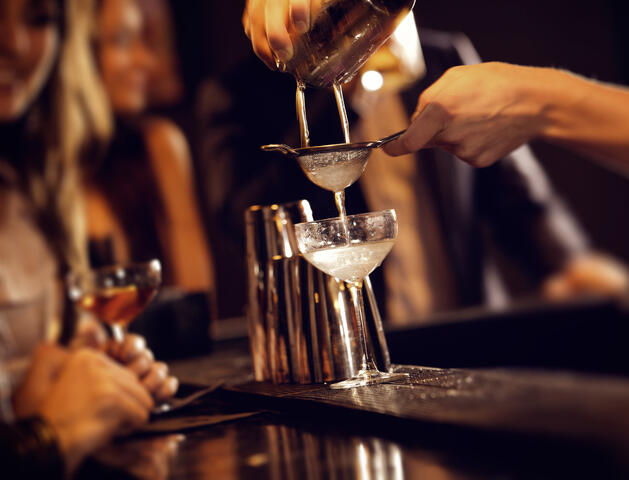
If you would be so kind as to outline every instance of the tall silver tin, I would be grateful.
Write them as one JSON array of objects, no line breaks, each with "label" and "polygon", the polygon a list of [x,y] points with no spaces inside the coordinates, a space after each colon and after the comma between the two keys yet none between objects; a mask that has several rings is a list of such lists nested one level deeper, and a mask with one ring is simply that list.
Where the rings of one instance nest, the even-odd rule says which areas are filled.
[{"label": "tall silver tin", "polygon": [[[361,354],[356,319],[350,295],[343,282],[325,274],[310,265],[299,253],[293,227],[296,223],[313,220],[312,212],[306,199],[288,204],[250,207],[245,214],[246,230],[246,256],[248,273],[248,294],[247,317],[255,380],[277,383],[319,383],[350,378],[359,371]],[[373,351],[378,369],[390,370],[389,354],[377,306],[370,282],[366,280],[365,285],[368,300],[367,313],[370,347]]]}]

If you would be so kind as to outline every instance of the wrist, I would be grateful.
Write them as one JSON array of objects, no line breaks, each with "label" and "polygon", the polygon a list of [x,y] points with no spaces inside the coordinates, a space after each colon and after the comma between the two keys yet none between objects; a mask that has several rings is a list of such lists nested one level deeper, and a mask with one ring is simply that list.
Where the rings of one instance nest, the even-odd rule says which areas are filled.
[{"label": "wrist", "polygon": [[545,68],[539,70],[543,72],[537,85],[537,99],[540,117],[538,137],[544,140],[558,143],[570,141],[579,129],[578,120],[583,117],[584,100],[588,97],[587,93],[589,86],[588,82],[572,73],[555,69]]},{"label": "wrist", "polygon": [[548,130],[553,118],[555,95],[552,89],[552,80],[556,74],[555,70],[544,68],[495,63],[496,72],[491,72],[497,77],[502,77],[500,82],[496,84],[495,88],[504,92],[501,109],[511,116],[511,125],[518,133],[520,139],[523,143],[538,138],[543,138]]}]

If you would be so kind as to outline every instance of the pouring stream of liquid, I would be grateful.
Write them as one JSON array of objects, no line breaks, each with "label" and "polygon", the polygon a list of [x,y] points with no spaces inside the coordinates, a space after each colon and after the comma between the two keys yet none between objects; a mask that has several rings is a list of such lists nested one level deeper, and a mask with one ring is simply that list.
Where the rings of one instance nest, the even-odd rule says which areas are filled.
[{"label": "pouring stream of liquid", "polygon": [[[349,125],[343,94],[342,86],[338,83],[334,82],[333,89],[341,123],[345,143],[351,143]],[[345,191],[334,192],[335,201],[339,214],[344,226],[344,232],[349,243],[348,229],[345,221],[346,216],[345,199]]]},{"label": "pouring stream of liquid", "polygon": [[[298,79],[296,93],[296,109],[299,123],[301,144],[302,148],[310,146],[310,141],[306,110],[305,95],[306,85]],[[350,134],[349,123],[343,95],[342,86],[334,82],[333,89],[342,127],[345,143],[351,143]],[[344,232],[349,243],[349,234],[348,227],[345,221],[346,217],[345,200],[345,192],[342,190],[334,193],[336,207],[343,222]]]},{"label": "pouring stream of liquid", "polygon": [[296,107],[299,124],[300,132],[301,148],[310,146],[310,139],[307,119],[305,99],[305,85],[302,81],[297,81],[296,100]]},{"label": "pouring stream of liquid", "polygon": [[334,193],[335,203],[339,213],[340,218],[344,221],[346,216],[345,203],[345,192],[346,191],[342,190]]},{"label": "pouring stream of liquid", "polygon": [[349,123],[344,100],[342,87],[339,83],[334,83],[333,88],[334,93],[338,111],[343,131],[345,143],[351,143],[350,136]]}]

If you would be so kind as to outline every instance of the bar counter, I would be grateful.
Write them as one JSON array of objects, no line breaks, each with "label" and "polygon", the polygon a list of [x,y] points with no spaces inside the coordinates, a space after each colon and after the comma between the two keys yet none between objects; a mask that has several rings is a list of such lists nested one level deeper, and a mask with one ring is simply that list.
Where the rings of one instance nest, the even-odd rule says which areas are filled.
[{"label": "bar counter", "polygon": [[629,478],[629,415],[625,412],[629,401],[629,382],[625,377],[586,373],[513,369],[445,369],[397,366],[411,370],[411,382],[334,391],[323,385],[275,385],[252,382],[247,340],[218,342],[211,355],[172,362],[171,369],[182,380],[182,394],[207,385],[221,386],[182,410],[161,416],[148,424],[157,431],[136,433],[119,440],[104,453],[87,462],[77,478],[266,479],[343,479],[582,478]]}]

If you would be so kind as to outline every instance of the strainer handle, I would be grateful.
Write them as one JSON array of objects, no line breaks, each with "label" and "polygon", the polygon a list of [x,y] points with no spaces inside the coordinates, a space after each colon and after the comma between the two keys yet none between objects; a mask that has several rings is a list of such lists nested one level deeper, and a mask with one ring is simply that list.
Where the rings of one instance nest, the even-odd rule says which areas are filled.
[{"label": "strainer handle", "polygon": [[379,148],[388,143],[396,139],[400,136],[406,132],[406,129],[403,130],[395,133],[385,137],[375,142],[375,148]]},{"label": "strainer handle", "polygon": [[298,156],[298,152],[294,149],[284,144],[270,144],[268,145],[264,145],[259,148],[264,151],[268,152],[269,151],[278,151],[286,155],[291,156]]}]

